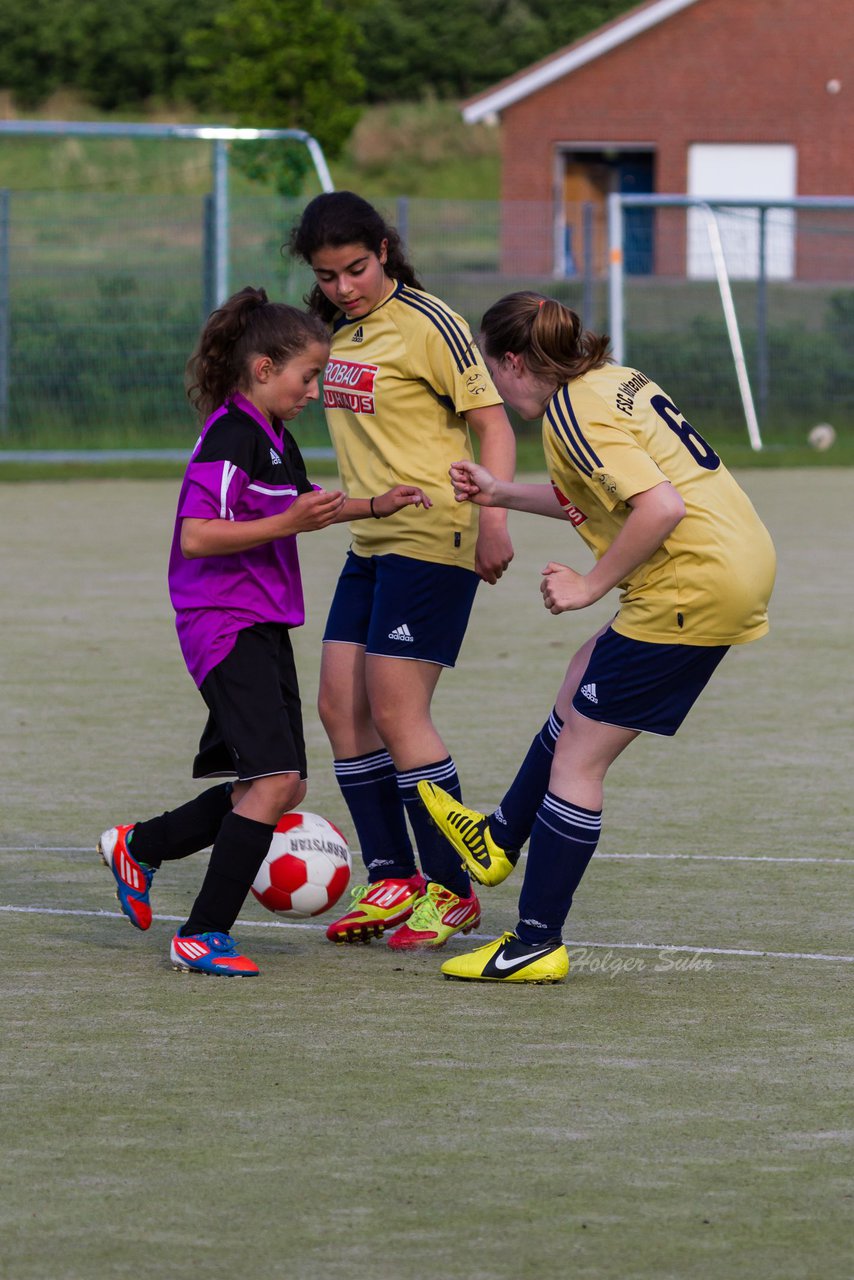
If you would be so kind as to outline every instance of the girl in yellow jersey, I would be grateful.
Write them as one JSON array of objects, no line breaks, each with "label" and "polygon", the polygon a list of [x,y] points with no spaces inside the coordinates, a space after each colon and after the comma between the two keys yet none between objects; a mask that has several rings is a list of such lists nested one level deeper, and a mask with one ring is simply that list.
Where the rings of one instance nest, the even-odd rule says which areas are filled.
[{"label": "girl in yellow jersey", "polygon": [[[449,466],[461,457],[472,458],[469,428],[478,436],[483,464],[504,481],[513,477],[516,443],[502,404],[464,320],[421,287],[396,232],[370,204],[351,192],[334,192],[311,200],[291,237],[291,250],[312,267],[316,283],[306,302],[331,328],[331,352],[324,376],[324,406],[343,481],[350,496],[374,495],[379,476],[417,484],[426,496],[423,519],[399,511],[391,520],[364,521],[352,527],[352,542],[325,628],[318,708],[333,749],[335,773],[353,820],[367,869],[368,884],[354,890],[352,908],[326,930],[335,941],[367,941],[394,927],[387,941],[394,948],[435,947],[478,924],[481,909],[465,869],[430,820],[417,791],[417,779],[428,777],[459,799],[457,769],[431,719],[431,700],[442,669],[455,665],[479,580],[496,583],[512,557],[505,512],[456,503],[447,480]],[[407,829],[407,813],[421,859],[419,872]]]},{"label": "girl in yellow jersey", "polygon": [[488,817],[467,809],[428,779],[418,785],[426,806],[478,881],[494,885],[512,871],[523,843],[531,838],[516,931],[442,966],[447,976],[470,979],[538,982],[561,980],[569,969],[561,932],[575,891],[595,850],[601,828],[603,781],[610,764],[642,731],[674,735],[730,645],[752,641],[768,631],[767,607],[774,581],[775,555],[771,539],[747,497],[713,450],[660,387],[639,371],[610,363],[607,338],[582,331],[578,315],[556,301],[525,291],[501,298],[483,317],[481,343],[497,389],[525,419],[543,415],[543,439],[551,484],[511,484],[465,459],[450,468],[457,500],[490,508],[511,508],[570,520],[598,559],[586,575],[558,562],[546,565],[541,588],[545,606],[554,614],[587,607],[616,586],[622,590],[618,615],[585,643],[571,661],[553,711],[498,809]]}]

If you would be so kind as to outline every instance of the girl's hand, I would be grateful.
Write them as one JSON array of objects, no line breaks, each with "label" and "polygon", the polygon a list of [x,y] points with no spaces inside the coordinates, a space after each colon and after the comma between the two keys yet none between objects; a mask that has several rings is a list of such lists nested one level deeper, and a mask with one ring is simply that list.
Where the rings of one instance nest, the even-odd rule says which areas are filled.
[{"label": "girl's hand", "polygon": [[288,533],[296,533],[320,530],[338,520],[346,496],[340,491],[313,490],[299,495],[283,515],[283,519],[288,521]]},{"label": "girl's hand", "polygon": [[454,490],[455,497],[458,502],[469,501],[481,506],[491,506],[495,495],[496,481],[494,476],[484,467],[469,460],[462,460],[450,466],[449,473]]},{"label": "girl's hand", "polygon": [[595,601],[585,577],[566,565],[550,562],[543,571],[543,578],[540,587],[545,607],[554,615],[567,611],[582,609]]},{"label": "girl's hand", "polygon": [[483,518],[480,524],[475,553],[475,570],[481,579],[491,585],[497,583],[512,560],[514,555],[513,547],[505,524],[490,526]]},{"label": "girl's hand", "polygon": [[373,511],[377,517],[384,518],[392,515],[407,506],[421,506],[428,510],[432,505],[432,501],[423,490],[415,486],[401,484],[374,498],[373,503]]}]

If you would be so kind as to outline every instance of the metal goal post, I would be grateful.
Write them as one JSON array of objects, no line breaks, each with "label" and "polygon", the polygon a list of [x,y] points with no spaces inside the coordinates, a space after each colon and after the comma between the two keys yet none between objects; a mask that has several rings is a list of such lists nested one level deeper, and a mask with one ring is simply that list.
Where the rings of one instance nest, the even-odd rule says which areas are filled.
[{"label": "metal goal post", "polygon": [[731,198],[708,199],[678,195],[613,193],[608,198],[608,264],[609,322],[613,353],[618,364],[626,360],[625,277],[626,209],[681,209],[696,212],[702,227],[719,292],[749,440],[754,451],[762,451],[763,445],[730,284],[730,275],[721,235],[721,219],[738,212],[755,217],[757,238],[755,270],[757,293],[757,337],[760,354],[764,354],[770,253],[767,222],[770,211],[788,211],[793,217],[800,211],[854,211],[854,197],[795,197],[788,200]]},{"label": "metal goal post", "polygon": [[216,125],[76,122],[54,121],[0,120],[0,135],[39,135],[209,140],[212,144],[212,267],[213,303],[218,306],[229,294],[229,216],[228,143],[234,141],[289,140],[301,143],[308,149],[322,191],[332,191],[334,186],[322,147],[313,135],[300,129],[243,128]]}]

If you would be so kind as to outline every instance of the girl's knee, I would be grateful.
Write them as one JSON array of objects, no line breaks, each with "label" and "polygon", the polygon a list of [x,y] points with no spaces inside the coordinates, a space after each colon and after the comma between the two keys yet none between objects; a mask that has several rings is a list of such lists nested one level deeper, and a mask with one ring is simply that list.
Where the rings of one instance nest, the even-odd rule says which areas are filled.
[{"label": "girl's knee", "polygon": [[370,723],[370,711],[366,699],[359,696],[358,690],[351,690],[344,693],[333,688],[324,688],[322,684],[317,697],[317,709],[319,718],[326,734],[333,742],[342,737],[363,731]]},{"label": "girl's knee", "polygon": [[306,782],[294,774],[282,775],[280,784],[276,789],[276,800],[281,813],[287,812],[301,802],[306,793]]},{"label": "girl's knee", "polygon": [[268,813],[270,821],[276,821],[285,813],[299,805],[305,797],[307,789],[306,783],[296,773],[274,775],[252,781],[250,790],[251,802],[262,807]]},{"label": "girl's knee", "polygon": [[378,732],[384,741],[388,742],[389,737],[394,738],[396,729],[400,719],[400,708],[381,698],[372,699],[370,710],[372,721]]},{"label": "girl's knee", "polygon": [[317,709],[320,720],[327,734],[338,725],[341,716],[340,700],[335,698],[330,691],[326,690],[321,685],[317,700]]}]

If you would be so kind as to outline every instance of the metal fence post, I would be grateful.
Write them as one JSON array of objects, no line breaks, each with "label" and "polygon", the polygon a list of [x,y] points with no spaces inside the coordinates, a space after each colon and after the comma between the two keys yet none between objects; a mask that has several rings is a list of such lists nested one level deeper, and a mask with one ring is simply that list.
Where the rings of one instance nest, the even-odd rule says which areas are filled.
[{"label": "metal fence post", "polygon": [[397,199],[396,206],[396,213],[395,226],[406,249],[409,250],[408,240],[409,228],[409,197],[402,196]]},{"label": "metal fence post", "polygon": [[228,162],[227,143],[220,138],[213,140],[213,190],[212,194],[214,306],[220,306],[229,295],[229,231]]},{"label": "metal fence post", "polygon": [[594,204],[590,201],[585,201],[582,208],[583,244],[583,287],[582,322],[585,329],[593,329],[595,325],[593,283],[594,285]]},{"label": "metal fence post", "polygon": [[608,196],[608,238],[609,242],[608,261],[609,283],[609,329],[614,360],[620,366],[625,359],[624,306],[623,223],[623,204],[621,194],[615,191]]},{"label": "metal fence post", "polygon": [[9,428],[11,321],[10,307],[10,255],[9,248],[11,192],[4,188],[0,193],[0,432],[5,434]]},{"label": "metal fence post", "polygon": [[769,361],[767,323],[767,216],[768,210],[766,206],[759,206],[759,256],[757,290],[757,388],[758,412],[760,423],[766,420],[769,392]]},{"label": "metal fence post", "polygon": [[203,325],[215,307],[214,252],[214,202],[212,194],[206,194],[203,199],[202,284],[202,312],[201,321]]}]

